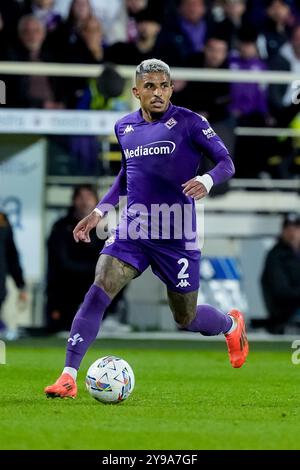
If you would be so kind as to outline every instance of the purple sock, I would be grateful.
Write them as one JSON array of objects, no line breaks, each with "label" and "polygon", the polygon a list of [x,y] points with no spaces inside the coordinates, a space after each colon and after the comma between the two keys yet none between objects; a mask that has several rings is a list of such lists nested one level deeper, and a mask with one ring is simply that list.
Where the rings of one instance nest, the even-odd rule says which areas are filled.
[{"label": "purple sock", "polygon": [[233,322],[232,318],[228,315],[223,313],[214,307],[207,304],[197,305],[196,315],[194,319],[185,329],[189,331],[198,332],[205,336],[212,336],[217,335],[221,333],[226,333],[231,327]]},{"label": "purple sock", "polygon": [[70,335],[67,346],[65,367],[71,367],[78,370],[81,362],[87,350],[96,337],[98,333],[103,315],[106,309],[111,302],[110,298],[103,289],[94,284],[93,284],[87,293],[81,306],[76,314],[72,323]]}]

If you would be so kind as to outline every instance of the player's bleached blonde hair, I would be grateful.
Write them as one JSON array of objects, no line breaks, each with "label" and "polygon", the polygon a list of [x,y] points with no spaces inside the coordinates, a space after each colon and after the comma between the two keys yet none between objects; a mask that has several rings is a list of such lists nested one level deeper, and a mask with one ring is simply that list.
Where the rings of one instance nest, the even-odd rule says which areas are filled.
[{"label": "player's bleached blonde hair", "polygon": [[158,59],[152,58],[154,59],[148,59],[143,61],[137,66],[136,71],[136,79],[142,76],[143,74],[148,73],[158,72],[161,73],[165,73],[170,80],[171,71],[170,73],[170,67],[164,62]]}]

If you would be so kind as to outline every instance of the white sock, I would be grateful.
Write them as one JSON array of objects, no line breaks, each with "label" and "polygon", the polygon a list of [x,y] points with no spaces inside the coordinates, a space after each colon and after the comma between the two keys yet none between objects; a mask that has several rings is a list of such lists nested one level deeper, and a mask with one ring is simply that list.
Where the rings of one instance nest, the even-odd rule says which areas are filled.
[{"label": "white sock", "polygon": [[232,321],[232,325],[230,329],[225,333],[226,335],[231,333],[236,329],[237,325],[237,323],[235,319],[230,315],[229,316],[231,317]]},{"label": "white sock", "polygon": [[74,368],[70,367],[66,367],[63,369],[63,373],[66,373],[70,375],[74,380],[75,382],[77,378],[77,370]]}]

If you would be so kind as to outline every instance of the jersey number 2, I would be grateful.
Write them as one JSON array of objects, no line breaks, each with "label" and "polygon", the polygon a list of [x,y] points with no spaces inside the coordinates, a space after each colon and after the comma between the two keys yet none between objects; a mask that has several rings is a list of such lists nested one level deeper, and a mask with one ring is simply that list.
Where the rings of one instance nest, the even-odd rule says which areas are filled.
[{"label": "jersey number 2", "polygon": [[177,278],[180,279],[184,279],[189,278],[189,274],[185,272],[188,268],[189,264],[187,259],[185,258],[180,258],[177,263],[180,265],[182,264],[183,265],[181,269],[178,274]]}]

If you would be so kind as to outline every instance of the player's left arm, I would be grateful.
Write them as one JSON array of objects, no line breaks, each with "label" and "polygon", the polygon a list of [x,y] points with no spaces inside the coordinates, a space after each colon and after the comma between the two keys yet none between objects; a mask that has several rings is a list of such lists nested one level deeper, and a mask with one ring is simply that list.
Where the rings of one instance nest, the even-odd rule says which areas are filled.
[{"label": "player's left arm", "polygon": [[197,176],[188,181],[183,184],[183,192],[196,200],[200,199],[206,196],[214,185],[222,183],[226,181],[234,175],[235,170],[233,162],[224,143],[211,127],[207,120],[197,115],[194,117],[192,125],[190,129],[190,135],[193,145],[202,153],[215,163],[214,168],[205,174],[200,176]]}]

